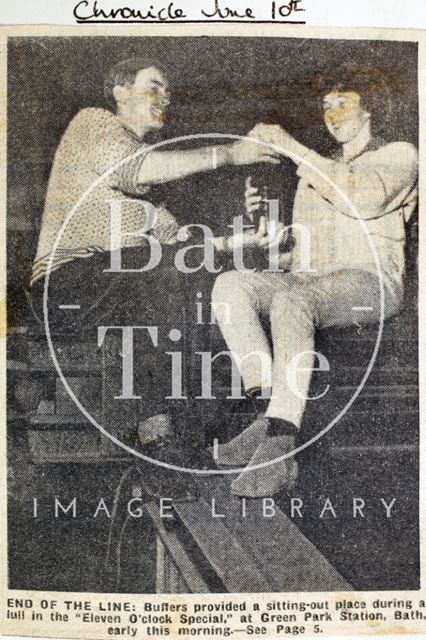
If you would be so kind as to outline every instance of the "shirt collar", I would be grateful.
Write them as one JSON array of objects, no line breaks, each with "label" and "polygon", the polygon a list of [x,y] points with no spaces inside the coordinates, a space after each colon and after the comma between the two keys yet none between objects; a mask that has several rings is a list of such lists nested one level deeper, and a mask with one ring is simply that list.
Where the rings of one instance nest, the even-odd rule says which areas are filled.
[{"label": "shirt collar", "polygon": [[116,118],[121,126],[133,139],[139,143],[143,143],[143,138],[142,136],[138,136],[134,130],[132,129],[125,123],[115,114],[114,114]]},{"label": "shirt collar", "polygon": [[344,144],[341,150],[341,154],[345,162],[350,162],[356,157],[362,154],[369,143],[371,139],[371,132],[370,127],[368,121],[359,131],[355,137],[350,141],[348,143]]},{"label": "shirt collar", "polygon": [[364,146],[360,145],[358,146],[357,150],[353,149],[354,153],[351,153],[350,157],[343,158],[343,151],[342,146],[338,149],[332,154],[331,158],[337,161],[347,163],[351,162],[365,153],[371,151],[377,150],[388,143],[385,139],[378,136],[372,136],[367,142]]}]

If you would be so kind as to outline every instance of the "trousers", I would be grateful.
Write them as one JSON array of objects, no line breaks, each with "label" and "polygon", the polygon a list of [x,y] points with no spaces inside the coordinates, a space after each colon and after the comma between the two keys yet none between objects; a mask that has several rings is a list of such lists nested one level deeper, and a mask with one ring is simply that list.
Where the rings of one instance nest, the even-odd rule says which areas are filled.
[{"label": "trousers", "polygon": [[[183,335],[178,347],[185,353],[184,330],[185,326],[186,290],[185,276],[174,267],[172,250],[164,246],[162,264],[151,271],[141,273],[134,271],[111,273],[106,271],[110,266],[111,257],[109,252],[100,253],[90,258],[80,258],[62,266],[51,274],[48,291],[49,327],[54,343],[60,338],[73,340],[77,338],[84,342],[88,356],[94,363],[102,358],[98,345],[98,331],[100,327],[117,326],[149,326],[158,330],[158,345],[153,347],[146,331],[136,331],[134,338],[134,391],[140,397],[141,417],[148,417],[167,410],[170,404],[165,398],[171,394],[170,357],[166,354],[173,346],[168,334],[172,329],[177,330]],[[148,262],[149,253],[142,248],[122,249],[123,269],[137,269]],[[33,285],[32,294],[33,307],[43,329],[43,297],[45,282],[41,281]],[[77,304],[78,308],[74,310],[62,307]],[[120,335],[115,331],[116,338],[120,339]],[[118,385],[117,395],[121,392]]]},{"label": "trousers", "polygon": [[[378,277],[369,272],[356,269],[347,269],[328,274],[247,272],[229,271],[218,276],[213,289],[212,300],[216,319],[231,354],[240,370],[241,377],[246,391],[261,387],[263,397],[269,398],[266,416],[287,420],[300,428],[308,396],[313,369],[327,366],[321,360],[321,354],[315,354],[315,330],[323,328],[337,326],[346,327],[355,323],[366,324],[379,322],[381,309],[380,288]],[[392,293],[385,288],[384,303],[384,319],[396,314],[400,309],[402,295]],[[272,348],[265,328],[264,317],[270,322]]]}]

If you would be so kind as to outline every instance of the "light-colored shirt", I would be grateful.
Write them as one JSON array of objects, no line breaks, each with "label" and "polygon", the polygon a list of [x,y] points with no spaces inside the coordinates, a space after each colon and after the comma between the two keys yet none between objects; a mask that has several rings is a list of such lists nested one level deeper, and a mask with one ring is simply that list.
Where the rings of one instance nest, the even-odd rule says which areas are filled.
[{"label": "light-colored shirt", "polygon": [[[417,206],[418,156],[416,148],[411,143],[399,142],[379,145],[372,140],[365,149],[355,157],[346,161],[327,159],[311,150],[304,158],[307,162],[299,165],[298,174],[300,178],[295,198],[293,213],[293,223],[304,225],[310,232],[310,257],[311,267],[319,275],[330,273],[342,269],[361,269],[377,274],[378,269],[374,253],[380,264],[385,284],[393,294],[401,296],[405,264],[406,223]],[[301,250],[301,237],[296,228],[291,270],[300,270]]]},{"label": "light-colored shirt", "polygon": [[[86,195],[65,227],[53,257],[52,270],[57,269],[64,264],[78,258],[88,258],[98,252],[111,250],[111,201],[120,199],[122,218],[122,247],[141,246],[145,240],[135,235],[126,235],[141,229],[146,221],[146,210],[143,199],[150,187],[139,185],[137,179],[145,156],[144,152],[116,167],[120,162],[139,151],[148,147],[111,112],[98,108],[87,108],[80,111],[71,121],[62,138],[56,152],[49,180],[36,256],[33,266],[31,285],[46,275],[50,256],[58,235],[65,221],[76,204]],[[157,221],[152,233],[162,242],[168,243],[177,233],[177,224],[173,216],[161,207],[156,211]],[[101,175],[113,167],[117,168],[92,188]]]}]

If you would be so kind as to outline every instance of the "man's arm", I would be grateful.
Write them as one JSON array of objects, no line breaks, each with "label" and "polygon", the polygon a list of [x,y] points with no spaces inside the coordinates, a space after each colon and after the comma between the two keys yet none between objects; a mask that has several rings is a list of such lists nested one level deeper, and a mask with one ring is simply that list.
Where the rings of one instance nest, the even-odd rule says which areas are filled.
[{"label": "man's arm", "polygon": [[155,151],[147,153],[139,167],[136,179],[137,186],[145,186],[164,183],[184,178],[197,173],[206,172],[221,167],[247,165],[257,163],[263,163],[280,164],[279,154],[267,147],[257,143],[252,143],[243,140],[229,145],[223,145],[211,146],[198,149],[182,151]]},{"label": "man's arm", "polygon": [[88,154],[91,166],[99,176],[110,170],[107,180],[110,185],[128,194],[142,195],[148,191],[151,185],[160,184],[180,179],[197,173],[210,171],[223,166],[236,166],[260,163],[281,164],[280,154],[271,150],[268,146],[243,139],[230,144],[219,144],[197,149],[165,151],[159,150],[149,151],[149,145],[142,142],[138,153],[113,116],[103,110],[90,108],[81,110],[73,120],[69,128],[72,135],[81,138],[85,153],[84,161],[88,163]]},{"label": "man's arm", "polygon": [[[279,126],[259,125],[252,134],[281,148],[281,153],[294,161],[298,168],[297,173],[324,198],[333,204],[339,212],[350,217],[368,219],[378,218],[387,213],[386,208],[399,194],[414,187],[417,181],[418,169],[418,156],[416,148],[411,144],[404,142],[391,143],[368,155],[368,159],[356,160],[350,163],[345,163],[331,160],[324,157],[300,143]],[[337,186],[348,198],[357,211],[359,216],[354,211],[345,198],[341,196],[328,180]]]},{"label": "man's arm", "polygon": [[[320,172],[319,174],[305,162],[299,164],[297,174],[304,179],[323,197],[332,203],[338,211],[350,217],[367,219],[375,219],[387,214],[388,206],[401,194],[406,194],[413,189],[417,181],[418,165],[417,151],[413,145],[401,142],[395,142],[387,145],[369,155],[369,162],[356,160],[348,164],[329,160],[312,151],[308,151],[304,156],[304,160],[308,162]],[[343,197],[337,191],[323,176],[325,176],[345,194],[352,205]]]}]

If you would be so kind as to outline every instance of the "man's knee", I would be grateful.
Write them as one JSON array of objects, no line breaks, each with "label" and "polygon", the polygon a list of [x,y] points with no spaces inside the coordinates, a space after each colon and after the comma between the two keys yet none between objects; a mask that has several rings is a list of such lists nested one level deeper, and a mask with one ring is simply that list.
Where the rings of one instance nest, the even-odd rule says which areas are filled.
[{"label": "man's knee", "polygon": [[220,324],[227,324],[239,322],[247,318],[250,311],[258,312],[259,306],[257,290],[250,273],[244,273],[236,271],[230,271],[219,275],[212,290],[212,304],[214,313],[216,318]]},{"label": "man's knee", "polygon": [[313,302],[307,288],[302,285],[290,285],[276,293],[273,297],[271,307],[271,322],[280,322],[285,324],[295,318],[299,319],[304,318],[312,322],[314,314]]},{"label": "man's knee", "polygon": [[213,304],[219,304],[222,302],[232,302],[235,298],[236,294],[247,288],[247,280],[246,276],[250,274],[241,273],[237,271],[229,271],[219,275],[215,282],[212,293],[212,300]]}]

